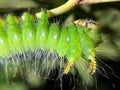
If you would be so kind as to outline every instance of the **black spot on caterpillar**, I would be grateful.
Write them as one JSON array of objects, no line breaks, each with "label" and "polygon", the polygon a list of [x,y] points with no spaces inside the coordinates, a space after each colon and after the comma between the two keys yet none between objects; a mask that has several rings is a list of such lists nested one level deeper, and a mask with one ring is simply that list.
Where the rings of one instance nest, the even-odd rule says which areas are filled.
[{"label": "black spot on caterpillar", "polygon": [[[100,32],[94,28],[91,28],[76,24],[72,23],[69,24],[65,26],[61,26],[61,28],[59,25],[55,23],[50,24],[48,20],[47,14],[44,12],[42,12],[41,18],[37,20],[36,19],[37,23],[34,23],[34,21],[32,17],[29,13],[24,13],[22,17],[22,21],[19,22],[15,17],[16,16],[9,15],[7,18],[6,24],[1,18],[0,23],[0,62],[8,64],[8,62],[12,61],[16,66],[16,64],[20,67],[22,67],[26,68],[30,67],[30,69],[35,69],[37,73],[41,73],[40,71],[44,72],[49,73],[51,69],[55,67],[54,63],[59,61],[63,61],[64,63],[65,59],[68,63],[66,67],[65,66],[64,71],[60,71],[64,74],[68,74],[69,70],[73,66],[80,69],[77,71],[79,71],[84,82],[89,85],[92,81],[92,74],[94,74],[96,70],[96,66],[95,55],[96,54],[95,49],[100,43],[101,38],[100,37]],[[48,64],[45,63],[48,62]]]}]

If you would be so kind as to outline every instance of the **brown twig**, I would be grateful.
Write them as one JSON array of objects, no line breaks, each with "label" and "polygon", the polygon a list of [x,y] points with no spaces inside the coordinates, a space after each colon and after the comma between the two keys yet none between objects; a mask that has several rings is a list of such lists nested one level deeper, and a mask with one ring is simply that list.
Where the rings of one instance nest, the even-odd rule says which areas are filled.
[{"label": "brown twig", "polygon": [[116,2],[120,1],[120,0],[83,0],[78,3],[81,5],[85,5],[88,4],[86,5],[99,3],[112,2]]}]

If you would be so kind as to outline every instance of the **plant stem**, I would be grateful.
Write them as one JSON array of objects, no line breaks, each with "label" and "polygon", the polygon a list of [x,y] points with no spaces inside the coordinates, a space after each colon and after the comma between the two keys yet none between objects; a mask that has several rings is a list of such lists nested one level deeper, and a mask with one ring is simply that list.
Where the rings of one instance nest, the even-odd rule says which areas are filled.
[{"label": "plant stem", "polygon": [[[72,9],[76,6],[79,5],[84,5],[88,4],[86,5],[90,4],[101,3],[107,2],[111,2],[120,1],[120,0],[68,0],[66,3],[56,8],[55,8],[48,10],[47,11],[48,17],[50,18],[55,16],[60,15]],[[36,17],[40,18],[41,16],[41,12],[37,13],[36,12]]]},{"label": "plant stem", "polygon": [[[56,8],[49,10],[47,10],[48,17],[53,17],[64,13],[72,9],[77,5],[79,0],[68,0],[66,3]],[[36,15],[39,19],[41,16],[41,12],[37,13],[36,14]]]}]

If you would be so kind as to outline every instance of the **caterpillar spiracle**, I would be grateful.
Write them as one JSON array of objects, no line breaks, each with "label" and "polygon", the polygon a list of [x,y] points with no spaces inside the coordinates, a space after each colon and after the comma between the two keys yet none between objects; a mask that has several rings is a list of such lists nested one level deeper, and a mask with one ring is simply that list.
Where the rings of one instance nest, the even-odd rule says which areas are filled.
[{"label": "caterpillar spiracle", "polygon": [[[45,63],[49,58],[52,62],[52,55],[60,58],[64,57],[67,61],[67,65],[64,67],[63,74],[68,74],[68,71],[69,73],[71,67],[73,66],[78,68],[80,73],[82,76],[83,80],[86,84],[90,84],[90,79],[86,77],[92,77],[92,74],[94,74],[96,70],[96,62],[95,57],[96,53],[95,49],[100,43],[101,38],[100,37],[100,32],[94,28],[87,27],[78,23],[71,23],[67,25],[63,26],[59,26],[58,24],[54,23],[50,24],[48,18],[47,13],[43,12],[42,11],[41,18],[36,20],[36,22],[34,22],[34,20],[32,16],[28,13],[24,13],[22,17],[22,20],[20,21],[14,16],[13,15],[9,15],[7,16],[7,20],[4,20],[0,19],[0,62],[2,63],[5,61],[13,60],[14,62],[22,60],[22,58],[26,60],[25,62],[28,62],[30,58],[35,59],[30,63],[37,62],[34,66],[39,66],[40,68],[39,59],[41,58],[45,58],[42,63]],[[48,56],[43,57],[43,54]],[[84,71],[87,69],[89,71]]]}]

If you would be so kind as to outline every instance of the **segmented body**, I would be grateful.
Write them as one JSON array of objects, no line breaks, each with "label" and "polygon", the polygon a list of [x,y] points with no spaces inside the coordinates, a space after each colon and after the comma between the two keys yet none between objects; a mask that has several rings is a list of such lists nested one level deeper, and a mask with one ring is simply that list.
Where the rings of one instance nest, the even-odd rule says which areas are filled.
[{"label": "segmented body", "polygon": [[[71,66],[82,57],[83,58],[86,60],[95,60],[95,47],[97,47],[99,45],[100,41],[100,35],[99,31],[98,31],[93,28],[86,27],[78,24],[71,23],[68,25],[60,27],[59,25],[55,23],[51,24],[49,23],[47,15],[45,12],[43,12],[41,17],[38,21],[37,19],[37,23],[34,23],[31,15],[27,13],[24,13],[23,18],[24,19],[20,22],[17,22],[17,20],[14,16],[10,15],[7,18],[7,24],[3,24],[3,21],[0,20],[0,58],[12,57],[15,54],[20,54],[24,53],[29,50],[34,52],[35,51],[39,49],[45,51],[45,50],[49,50],[51,52],[57,52],[60,58],[61,57],[66,57],[68,61],[68,66],[65,68],[63,73],[66,74],[69,72]],[[91,71],[89,72],[94,73],[95,71],[95,64],[97,63],[94,63],[94,65],[90,66]],[[94,68],[91,67],[94,66]]]}]

